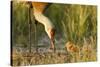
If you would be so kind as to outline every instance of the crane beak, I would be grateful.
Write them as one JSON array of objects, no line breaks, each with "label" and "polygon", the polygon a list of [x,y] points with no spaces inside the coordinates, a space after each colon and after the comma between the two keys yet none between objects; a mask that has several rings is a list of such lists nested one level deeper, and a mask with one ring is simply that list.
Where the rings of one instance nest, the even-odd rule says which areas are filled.
[{"label": "crane beak", "polygon": [[51,49],[55,50],[55,42],[54,38],[55,34],[55,29],[51,29],[50,33],[51,39],[50,37],[51,41]]}]

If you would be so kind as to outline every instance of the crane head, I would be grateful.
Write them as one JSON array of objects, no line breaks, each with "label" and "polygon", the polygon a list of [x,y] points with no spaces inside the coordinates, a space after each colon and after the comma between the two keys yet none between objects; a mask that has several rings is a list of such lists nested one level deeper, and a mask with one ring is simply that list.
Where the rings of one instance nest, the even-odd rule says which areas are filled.
[{"label": "crane head", "polygon": [[50,28],[47,30],[46,31],[49,37],[51,42],[51,46],[50,49],[55,49],[55,43],[54,45],[55,41],[55,28]]}]

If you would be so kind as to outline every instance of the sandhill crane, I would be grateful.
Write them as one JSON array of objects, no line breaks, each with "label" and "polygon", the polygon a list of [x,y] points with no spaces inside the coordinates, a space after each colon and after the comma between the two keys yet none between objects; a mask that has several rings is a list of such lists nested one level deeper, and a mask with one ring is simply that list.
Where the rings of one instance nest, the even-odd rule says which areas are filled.
[{"label": "sandhill crane", "polygon": [[55,49],[54,42],[55,30],[54,26],[51,21],[50,21],[48,17],[47,17],[43,14],[48,6],[50,5],[50,3],[38,2],[30,2],[33,8],[32,12],[33,10],[33,14],[35,18],[35,20],[44,25],[46,33],[47,33],[51,41],[51,45],[50,49],[54,49],[53,50]]}]

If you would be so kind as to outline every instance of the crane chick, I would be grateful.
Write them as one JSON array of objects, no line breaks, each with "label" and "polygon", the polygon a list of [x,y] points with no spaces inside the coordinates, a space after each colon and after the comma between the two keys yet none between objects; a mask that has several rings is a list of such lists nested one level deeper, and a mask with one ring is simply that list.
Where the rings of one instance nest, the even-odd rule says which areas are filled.
[{"label": "crane chick", "polygon": [[77,46],[73,43],[69,41],[69,42],[66,43],[65,47],[69,53],[79,52],[79,50],[78,46]]}]

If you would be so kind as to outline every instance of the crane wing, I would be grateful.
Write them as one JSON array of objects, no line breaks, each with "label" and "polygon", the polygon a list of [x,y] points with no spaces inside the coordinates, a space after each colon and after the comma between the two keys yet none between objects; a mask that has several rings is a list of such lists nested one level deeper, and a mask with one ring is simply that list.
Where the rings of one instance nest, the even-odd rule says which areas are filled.
[{"label": "crane wing", "polygon": [[46,10],[51,4],[52,3],[40,2],[32,2],[33,9],[34,8],[36,9],[33,11],[44,13]]},{"label": "crane wing", "polygon": [[45,12],[52,4],[53,3],[48,3],[43,12]]}]

